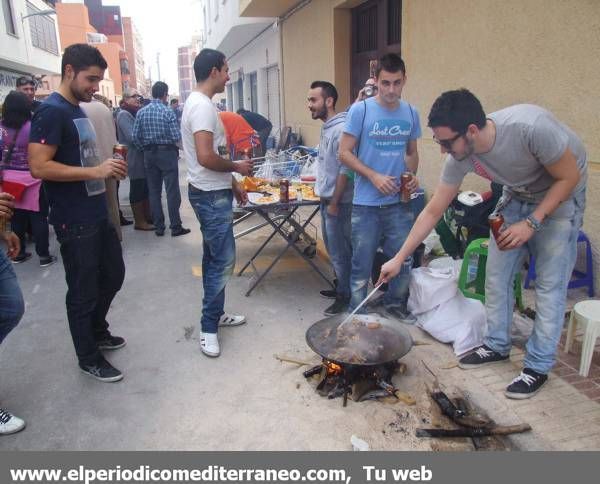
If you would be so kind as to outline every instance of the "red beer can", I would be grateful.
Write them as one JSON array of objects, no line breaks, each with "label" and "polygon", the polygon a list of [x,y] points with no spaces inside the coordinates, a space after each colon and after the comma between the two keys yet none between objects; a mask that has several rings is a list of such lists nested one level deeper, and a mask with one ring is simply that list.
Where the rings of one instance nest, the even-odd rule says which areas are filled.
[{"label": "red beer can", "polygon": [[493,213],[488,216],[488,221],[493,235],[496,240],[497,241],[501,233],[504,228],[504,218],[502,214],[498,213]]},{"label": "red beer can", "polygon": [[126,145],[122,144],[115,144],[113,148],[113,158],[122,160],[127,161],[127,157],[128,149]]},{"label": "red beer can", "polygon": [[400,201],[404,203],[409,203],[411,198],[411,193],[408,187],[408,184],[411,180],[413,176],[411,172],[404,172],[401,176],[400,197]]},{"label": "red beer can", "polygon": [[290,183],[288,179],[281,179],[280,182],[280,203],[289,203],[289,187]]}]

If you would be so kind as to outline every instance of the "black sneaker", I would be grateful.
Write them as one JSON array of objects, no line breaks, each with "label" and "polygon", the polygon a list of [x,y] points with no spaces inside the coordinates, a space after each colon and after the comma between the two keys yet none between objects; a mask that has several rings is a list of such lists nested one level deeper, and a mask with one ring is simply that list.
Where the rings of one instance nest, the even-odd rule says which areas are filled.
[{"label": "black sneaker", "polygon": [[40,262],[39,260],[40,267],[47,267],[55,263],[57,259],[55,256],[49,255],[50,256],[40,257]]},{"label": "black sneaker", "polygon": [[32,254],[28,252],[26,252],[16,256],[12,261],[13,264],[18,264],[22,263],[26,261],[32,257]]},{"label": "black sneaker", "polygon": [[103,358],[94,365],[79,365],[82,372],[86,374],[103,382],[115,382],[119,381],[123,379],[123,374],[119,370],[115,368],[106,360]]},{"label": "black sneaker", "polygon": [[525,399],[530,398],[539,392],[542,387],[548,380],[548,376],[537,372],[529,368],[524,368],[519,376],[515,378],[507,388],[505,392],[505,396],[512,399]]},{"label": "black sneaker", "polygon": [[190,229],[182,227],[178,228],[180,229],[176,229],[172,231],[171,236],[174,237],[182,236],[190,233],[191,231]]},{"label": "black sneaker", "polygon": [[398,320],[403,323],[407,324],[414,325],[417,321],[416,317],[404,306],[391,306],[389,307],[385,307],[385,311],[390,315]]},{"label": "black sneaker", "polygon": [[328,289],[324,290],[321,290],[320,293],[321,297],[328,299],[336,299],[337,295],[337,294],[336,290],[332,289]]},{"label": "black sneaker", "polygon": [[163,229],[156,229],[155,232],[156,236],[164,236],[165,231],[164,227]]},{"label": "black sneaker", "polygon": [[126,345],[126,341],[124,338],[117,336],[110,335],[107,337],[97,341],[98,347],[101,350],[115,350],[123,347]]},{"label": "black sneaker", "polygon": [[347,311],[349,303],[349,299],[343,298],[338,297],[332,305],[325,309],[324,314],[330,316],[336,315]]},{"label": "black sneaker", "polygon": [[334,288],[332,289],[321,290],[320,292],[320,296],[326,299],[335,299],[339,296],[338,295],[336,290],[338,282],[336,278],[335,280],[334,278],[333,283]]},{"label": "black sneaker", "polygon": [[458,366],[463,369],[468,369],[475,368],[490,364],[499,363],[509,359],[509,355],[504,356],[492,350],[485,345],[481,345],[472,352],[459,360]]}]

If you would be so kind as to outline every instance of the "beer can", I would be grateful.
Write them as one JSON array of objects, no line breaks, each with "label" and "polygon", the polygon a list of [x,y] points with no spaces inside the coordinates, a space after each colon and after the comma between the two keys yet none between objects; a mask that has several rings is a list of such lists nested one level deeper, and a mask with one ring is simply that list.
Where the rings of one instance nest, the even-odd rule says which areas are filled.
[{"label": "beer can", "polygon": [[493,235],[496,240],[497,241],[501,233],[504,228],[504,216],[500,213],[493,213],[488,216],[488,221]]},{"label": "beer can", "polygon": [[113,148],[113,158],[122,160],[127,161],[127,157],[128,149],[126,145],[120,144],[115,144]]},{"label": "beer can", "polygon": [[413,174],[409,172],[405,172],[401,175],[400,197],[400,201],[404,203],[409,203],[411,199],[411,194],[408,185],[412,178]]},{"label": "beer can", "polygon": [[289,187],[290,183],[288,179],[281,179],[280,182],[280,203],[289,203]]}]

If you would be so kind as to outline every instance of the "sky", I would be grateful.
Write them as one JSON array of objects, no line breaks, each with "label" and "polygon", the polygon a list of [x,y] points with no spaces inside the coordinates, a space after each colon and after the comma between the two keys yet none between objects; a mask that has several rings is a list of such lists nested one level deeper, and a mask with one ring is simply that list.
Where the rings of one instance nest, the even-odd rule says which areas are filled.
[{"label": "sky", "polygon": [[[153,81],[157,81],[157,68],[156,53],[160,53],[160,66],[161,80],[168,84],[170,94],[178,94],[177,55],[177,47],[191,44],[191,37],[199,33],[203,25],[201,6],[199,0],[103,0],[104,6],[117,5],[121,7],[121,15],[125,17],[131,17],[142,39],[145,63],[145,72],[147,77],[149,67],[151,68]],[[83,0],[61,0],[65,3],[83,3]]]}]

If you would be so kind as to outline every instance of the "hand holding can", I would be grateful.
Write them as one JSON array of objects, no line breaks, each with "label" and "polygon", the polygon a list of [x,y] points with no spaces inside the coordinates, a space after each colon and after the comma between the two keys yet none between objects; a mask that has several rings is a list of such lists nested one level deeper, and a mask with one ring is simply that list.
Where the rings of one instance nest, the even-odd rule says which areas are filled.
[{"label": "hand holding can", "polygon": [[490,214],[488,218],[488,222],[490,226],[493,236],[497,242],[501,233],[505,228],[503,214],[495,212]]}]

